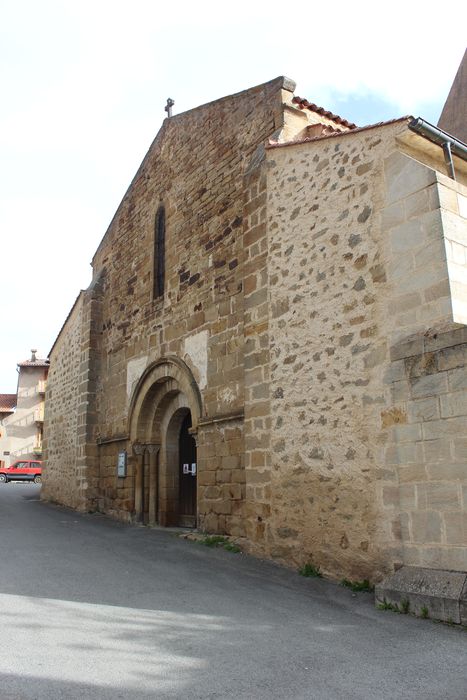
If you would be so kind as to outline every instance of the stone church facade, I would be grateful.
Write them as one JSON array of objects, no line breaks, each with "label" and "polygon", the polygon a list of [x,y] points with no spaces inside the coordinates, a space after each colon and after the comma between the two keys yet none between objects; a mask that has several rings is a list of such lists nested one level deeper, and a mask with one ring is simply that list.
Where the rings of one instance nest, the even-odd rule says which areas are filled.
[{"label": "stone church facade", "polygon": [[128,522],[190,527],[241,538],[248,551],[297,567],[311,561],[330,576],[378,580],[402,566],[467,572],[467,367],[467,163],[461,147],[452,147],[453,178],[442,147],[414,125],[411,117],[360,128],[294,95],[294,82],[281,78],[166,119],[127,192],[93,258],[93,281],[78,297],[52,349],[46,400],[43,497],[83,511],[99,511]]}]

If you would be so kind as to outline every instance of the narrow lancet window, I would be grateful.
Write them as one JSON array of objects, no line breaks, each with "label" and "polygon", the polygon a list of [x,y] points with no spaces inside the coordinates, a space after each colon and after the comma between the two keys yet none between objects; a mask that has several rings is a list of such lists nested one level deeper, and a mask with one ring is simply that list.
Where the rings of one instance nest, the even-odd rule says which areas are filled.
[{"label": "narrow lancet window", "polygon": [[165,211],[163,206],[160,206],[156,214],[154,244],[154,298],[158,298],[164,296],[165,268]]}]

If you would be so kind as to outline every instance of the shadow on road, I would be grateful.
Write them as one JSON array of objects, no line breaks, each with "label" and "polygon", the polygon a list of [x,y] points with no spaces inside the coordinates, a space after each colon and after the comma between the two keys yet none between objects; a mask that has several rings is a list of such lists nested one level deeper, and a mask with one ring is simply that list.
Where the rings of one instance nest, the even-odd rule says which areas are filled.
[{"label": "shadow on road", "polygon": [[206,548],[163,531],[126,526],[101,516],[81,514],[38,501],[39,488],[11,484],[12,492],[0,491],[0,643],[23,652],[18,656],[4,659],[0,666],[1,700],[73,698],[201,698],[315,698],[319,700],[427,699],[465,700],[467,684],[465,668],[465,633],[426,621],[375,611],[370,594],[354,594],[326,580],[300,578],[296,573],[250,557]]}]

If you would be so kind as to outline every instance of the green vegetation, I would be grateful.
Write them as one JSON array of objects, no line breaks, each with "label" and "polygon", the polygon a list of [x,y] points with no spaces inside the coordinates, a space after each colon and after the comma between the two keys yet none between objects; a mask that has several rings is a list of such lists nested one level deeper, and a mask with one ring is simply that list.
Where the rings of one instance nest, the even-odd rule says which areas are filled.
[{"label": "green vegetation", "polygon": [[241,551],[240,547],[239,546],[229,541],[223,545],[223,548],[227,551],[234,553],[240,553]]},{"label": "green vegetation", "polygon": [[207,535],[202,539],[198,540],[200,544],[209,547],[217,547],[222,546],[228,541],[226,537],[218,535]]},{"label": "green vegetation", "polygon": [[305,577],[323,577],[320,571],[320,567],[315,565],[311,563],[308,563],[299,569],[299,574]]},{"label": "green vegetation", "polygon": [[383,602],[382,602],[377,605],[378,609],[383,610],[389,610],[395,612],[400,612],[399,608],[397,604],[393,604],[389,602],[384,597]]},{"label": "green vegetation", "polygon": [[367,578],[361,581],[352,581],[346,578],[341,580],[341,585],[350,589],[355,592],[372,592],[374,589],[374,587]]},{"label": "green vegetation", "polygon": [[[388,602],[385,597],[382,602],[378,603],[377,608],[381,610],[388,610],[399,613],[404,614],[409,614],[410,610],[410,601],[407,599],[402,599],[399,605],[394,603]],[[429,610],[427,606],[422,606],[420,610],[420,617],[424,619],[429,618]],[[448,620],[449,625],[453,620]]]},{"label": "green vegetation", "polygon": [[208,547],[220,547],[230,552],[235,553],[240,553],[241,549],[235,543],[230,542],[228,538],[220,535],[207,535],[202,539],[196,540],[201,544]]},{"label": "green vegetation", "polygon": [[401,612],[404,614],[408,614],[410,609],[410,601],[407,599],[403,599],[401,602],[400,606],[401,608]]}]

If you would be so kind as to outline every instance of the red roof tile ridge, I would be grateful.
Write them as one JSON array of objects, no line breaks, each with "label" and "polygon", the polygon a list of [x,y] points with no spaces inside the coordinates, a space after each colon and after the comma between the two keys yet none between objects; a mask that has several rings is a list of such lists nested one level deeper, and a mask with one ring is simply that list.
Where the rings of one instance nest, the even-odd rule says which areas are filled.
[{"label": "red roof tile ridge", "polygon": [[0,412],[12,412],[16,406],[17,400],[17,394],[0,394]]},{"label": "red roof tile ridge", "polygon": [[291,140],[284,142],[280,142],[269,139],[266,148],[277,148],[296,145],[327,139],[354,134],[375,128],[405,121],[411,121],[414,117],[409,115],[368,125],[345,131],[335,131],[331,133],[324,133],[317,136],[305,137],[295,140]]},{"label": "red roof tile ridge", "polygon": [[50,363],[48,359],[40,359],[38,358],[34,361],[30,360],[26,360],[18,363],[19,368],[20,367],[48,367]]},{"label": "red roof tile ridge", "polygon": [[294,96],[292,99],[292,102],[298,105],[302,109],[308,109],[317,113],[333,121],[338,124],[345,126],[350,129],[354,129],[357,128],[356,124],[352,123],[341,117],[313,103],[311,103],[307,100],[298,96]]}]

